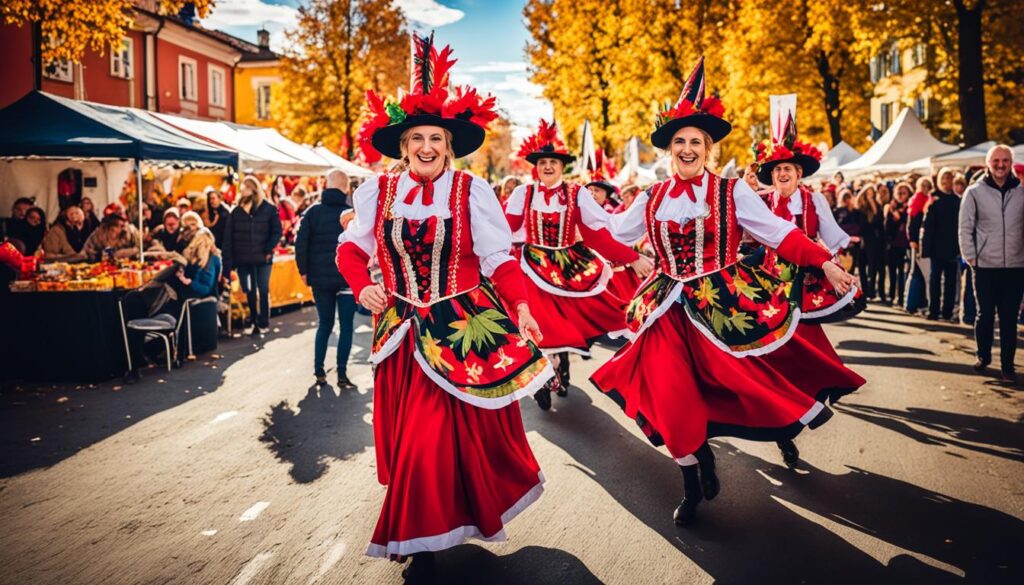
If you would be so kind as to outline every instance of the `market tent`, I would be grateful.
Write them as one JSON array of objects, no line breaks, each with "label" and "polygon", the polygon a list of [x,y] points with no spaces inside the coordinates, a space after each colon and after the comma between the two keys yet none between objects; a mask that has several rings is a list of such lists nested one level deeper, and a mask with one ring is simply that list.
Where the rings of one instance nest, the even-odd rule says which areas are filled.
[{"label": "market tent", "polygon": [[0,126],[5,130],[0,137],[0,157],[24,158],[29,157],[52,158],[99,158],[153,160],[173,160],[203,162],[227,166],[237,166],[238,160],[237,153],[216,147],[207,142],[182,136],[150,121],[142,110],[78,101],[35,91],[0,111]]},{"label": "market tent", "polygon": [[52,218],[59,208],[55,174],[69,167],[83,171],[84,195],[93,198],[98,207],[118,198],[130,169],[138,166],[141,161],[186,161],[233,167],[238,165],[237,153],[198,139],[177,133],[151,121],[146,111],[73,100],[37,91],[32,92],[0,111],[0,158],[9,159],[0,166],[0,210],[8,210],[17,197],[34,196],[38,205]]},{"label": "market tent", "polygon": [[839,167],[855,160],[862,155],[845,141],[841,141],[830,149],[823,158],[819,170],[813,176],[821,177],[833,174]]},{"label": "market tent", "polygon": [[987,153],[990,148],[996,145],[996,142],[991,140],[980,144],[953,152],[932,157],[931,161],[931,165],[936,168],[944,166],[984,166]]},{"label": "market tent", "polygon": [[350,177],[371,177],[375,175],[373,171],[359,166],[352,162],[347,160],[322,146],[316,146],[313,150],[331,166],[344,172]]},{"label": "market tent", "polygon": [[293,175],[322,175],[328,167],[325,163],[301,160],[271,146],[265,142],[265,135],[248,132],[239,129],[244,127],[222,122],[198,120],[160,113],[147,113],[160,123],[164,124],[175,130],[236,150],[239,154],[239,170],[248,173],[254,172]]},{"label": "market tent", "polygon": [[899,115],[891,127],[861,157],[837,168],[849,177],[868,172],[883,171],[892,172],[918,170],[920,161],[939,154],[948,153],[957,149],[955,145],[946,144],[934,138],[921,123],[911,108],[905,108]]}]

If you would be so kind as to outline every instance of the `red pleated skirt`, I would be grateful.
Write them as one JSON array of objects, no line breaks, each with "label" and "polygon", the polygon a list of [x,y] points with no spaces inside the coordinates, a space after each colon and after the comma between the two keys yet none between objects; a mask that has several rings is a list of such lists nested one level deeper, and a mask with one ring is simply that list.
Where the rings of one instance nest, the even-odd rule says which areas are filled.
[{"label": "red pleated skirt", "polygon": [[447,549],[462,543],[469,538],[492,541],[505,540],[504,525],[538,498],[543,490],[543,476],[526,439],[518,402],[496,410],[476,407],[456,398],[429,380],[414,360],[411,334],[397,350],[376,367],[374,386],[374,427],[378,480],[388,488],[367,555],[381,557]]},{"label": "red pleated skirt", "polygon": [[[777,350],[762,358],[803,392],[819,401],[835,403],[839,398],[857,390],[866,383],[865,379],[844,365],[820,324],[800,323],[792,339]],[[813,369],[805,366],[809,359],[814,365]]]},{"label": "red pleated skirt", "polygon": [[585,297],[566,297],[553,294],[541,289],[528,277],[524,279],[528,294],[528,301],[531,313],[537,322],[544,339],[537,346],[546,353],[568,351],[589,355],[589,348],[594,340],[605,334],[620,336],[626,332],[625,307],[629,303],[607,290],[597,295]]},{"label": "red pleated skirt", "polygon": [[[654,444],[663,444],[677,461],[692,455],[710,436],[732,436],[756,440],[777,440],[794,437],[808,424],[815,425],[830,414],[824,406],[797,385],[771,360],[756,356],[737,358],[719,349],[692,325],[680,305],[676,305],[594,373],[590,381],[618,402],[628,416],[635,419]],[[806,340],[794,337],[787,344],[796,366],[806,369],[808,377],[832,365],[817,351],[810,351]]]},{"label": "red pleated skirt", "polygon": [[633,298],[642,281],[633,269],[628,266],[623,269],[617,269],[608,284],[608,290],[618,298],[626,300],[627,302]]}]

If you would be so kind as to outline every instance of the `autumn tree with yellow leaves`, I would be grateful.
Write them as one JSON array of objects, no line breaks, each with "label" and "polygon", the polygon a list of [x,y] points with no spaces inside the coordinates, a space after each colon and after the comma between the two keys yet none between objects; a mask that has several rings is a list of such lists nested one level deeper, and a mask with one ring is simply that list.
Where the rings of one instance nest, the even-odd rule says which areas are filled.
[{"label": "autumn tree with yellow leaves", "polygon": [[[21,26],[34,26],[38,33],[36,37],[43,62],[51,62],[60,60],[79,61],[88,48],[102,54],[110,47],[120,47],[123,37],[133,21],[134,0],[4,0],[0,5],[0,15],[6,24]],[[164,14],[176,14],[187,4],[193,4],[197,16],[205,17],[214,6],[216,0],[159,0],[159,11]]]},{"label": "autumn tree with yellow leaves", "polygon": [[356,155],[356,138],[363,115],[366,89],[371,89],[381,95],[396,94],[399,87],[408,83],[409,40],[404,14],[388,0],[312,0],[299,9],[298,26],[286,34],[290,45],[281,64],[281,82],[272,101],[272,117],[285,134],[295,141],[313,144],[322,143],[351,159]]},{"label": "autumn tree with yellow leaves", "polygon": [[466,158],[465,164],[473,173],[490,181],[496,180],[512,173],[512,127],[507,114],[499,110],[499,116],[488,125],[486,137],[480,148]]}]

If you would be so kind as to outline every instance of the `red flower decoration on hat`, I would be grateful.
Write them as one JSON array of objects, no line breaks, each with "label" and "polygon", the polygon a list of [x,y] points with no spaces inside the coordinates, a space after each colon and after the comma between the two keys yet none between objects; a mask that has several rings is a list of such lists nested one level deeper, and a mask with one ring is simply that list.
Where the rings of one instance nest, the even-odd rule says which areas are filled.
[{"label": "red flower decoration on hat", "polygon": [[558,154],[569,154],[564,144],[557,134],[557,126],[555,122],[550,122],[540,119],[538,131],[524,140],[517,154],[518,157],[523,158],[532,153],[544,150]]}]

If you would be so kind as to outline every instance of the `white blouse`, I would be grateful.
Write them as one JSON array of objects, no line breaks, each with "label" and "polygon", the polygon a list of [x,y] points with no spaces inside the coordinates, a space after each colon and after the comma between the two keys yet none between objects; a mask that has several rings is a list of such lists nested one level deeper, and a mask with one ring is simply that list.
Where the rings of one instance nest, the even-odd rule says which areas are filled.
[{"label": "white blouse", "polygon": [[[487,182],[472,175],[469,198],[471,227],[473,240],[473,251],[480,259],[481,273],[489,278],[499,266],[507,261],[515,261],[509,252],[511,247],[511,231],[495,193]],[[423,220],[433,216],[445,219],[452,217],[449,202],[454,172],[448,169],[434,183],[434,193],[432,205],[423,205],[421,193],[411,204],[405,204],[405,197],[411,189],[419,184],[410,178],[407,171],[401,174],[393,207],[393,215],[412,220]],[[356,217],[339,238],[339,243],[352,242],[372,257],[377,249],[374,228],[378,206],[379,182],[377,178],[371,178],[358,187],[352,196]]]},{"label": "white blouse", "polygon": [[[737,220],[740,226],[760,242],[775,249],[796,226],[778,217],[772,213],[764,202],[743,180],[736,182],[733,192]],[[692,201],[684,194],[678,197],[665,196],[655,214],[655,219],[659,221],[675,221],[683,225],[699,217],[706,217],[710,210],[706,202],[707,189],[713,176],[706,170],[701,185],[693,188],[697,201]],[[609,221],[610,230],[614,238],[625,244],[634,245],[646,235],[645,215],[649,194],[645,191],[636,197],[635,201],[625,212],[611,215]]]},{"label": "white blouse", "polygon": [[[850,236],[838,225],[824,196],[817,192],[813,192],[812,197],[818,222],[818,236],[833,255],[843,248],[849,245]],[[795,193],[789,197],[787,206],[790,213],[794,216],[803,214],[803,200]]]},{"label": "white blouse", "polygon": [[[585,187],[581,187],[577,199],[581,220],[589,228],[595,230],[608,228],[611,214],[597,203],[590,192]],[[559,212],[565,209],[566,205],[559,202],[558,197],[552,197],[550,203],[546,203],[538,182],[534,187],[534,194],[531,204],[531,210],[547,213]],[[524,184],[515,188],[506,205],[506,212],[510,215],[523,215],[524,211],[526,194],[528,185]]]}]

